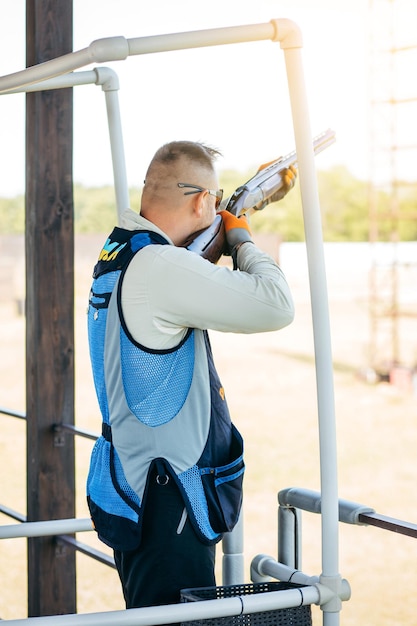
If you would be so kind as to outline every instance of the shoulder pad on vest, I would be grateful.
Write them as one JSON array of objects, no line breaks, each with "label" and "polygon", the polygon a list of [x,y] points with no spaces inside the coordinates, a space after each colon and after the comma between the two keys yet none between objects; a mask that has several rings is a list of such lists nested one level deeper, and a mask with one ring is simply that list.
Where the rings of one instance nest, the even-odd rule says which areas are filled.
[{"label": "shoulder pad on vest", "polygon": [[105,273],[122,269],[128,265],[134,254],[144,247],[150,244],[168,244],[168,241],[160,235],[151,231],[132,231],[115,227],[107,239],[100,253],[97,264],[94,269],[93,276],[95,278]]}]

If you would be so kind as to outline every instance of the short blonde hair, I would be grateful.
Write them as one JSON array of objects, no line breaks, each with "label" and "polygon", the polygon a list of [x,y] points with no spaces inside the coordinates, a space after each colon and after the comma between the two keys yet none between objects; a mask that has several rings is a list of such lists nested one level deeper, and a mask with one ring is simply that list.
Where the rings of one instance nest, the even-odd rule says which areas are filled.
[{"label": "short blonde hair", "polygon": [[214,170],[214,162],[221,154],[218,150],[199,142],[185,141],[174,141],[164,145],[157,150],[147,170],[146,179],[156,165],[168,166],[176,164],[180,159],[184,158],[193,163],[204,167],[212,171]]},{"label": "short blonde hair", "polygon": [[[142,196],[141,207],[141,212],[153,206],[164,207],[169,197],[169,208],[173,208],[179,203],[183,201],[183,194],[174,194],[174,189],[178,191],[178,182],[196,183],[210,186],[210,184],[204,181],[206,173],[211,178],[215,173],[214,163],[220,152],[216,149],[197,142],[187,141],[173,141],[162,146],[155,154],[147,170]],[[183,180],[190,177],[194,180]]]}]

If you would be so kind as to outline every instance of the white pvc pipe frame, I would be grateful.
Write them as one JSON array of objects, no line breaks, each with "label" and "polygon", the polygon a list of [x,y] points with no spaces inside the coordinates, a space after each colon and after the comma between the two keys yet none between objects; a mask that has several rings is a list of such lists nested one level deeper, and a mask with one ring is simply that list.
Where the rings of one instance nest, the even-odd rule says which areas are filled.
[{"label": "white pvc pipe frame", "polygon": [[57,89],[92,84],[101,86],[105,96],[111,151],[117,211],[119,224],[122,212],[129,206],[129,197],[125,157],[122,128],[118,95],[119,85],[118,75],[111,69],[106,67],[97,67],[90,71],[79,72],[66,74],[38,82],[23,85],[2,93],[10,94],[22,92],[32,92],[50,89]]},{"label": "white pvc pipe frame", "polygon": [[[320,209],[311,130],[302,59],[302,37],[299,27],[289,19],[274,19],[267,23],[134,38],[114,37],[95,40],[86,48],[0,78],[0,94],[5,93],[62,75],[89,64],[123,60],[130,56],[185,49],[267,40],[278,42],[284,53],[291,106],[298,164],[308,263],[315,352],[320,454],[322,517],[322,573],[319,580],[331,591],[329,601],[322,606],[324,626],[338,626],[341,606],[341,582],[338,559],[338,499],[337,456],[332,357],[329,312]],[[129,624],[121,618],[118,623]],[[137,624],[146,623],[138,619]],[[146,621],[153,624],[163,622]]]}]

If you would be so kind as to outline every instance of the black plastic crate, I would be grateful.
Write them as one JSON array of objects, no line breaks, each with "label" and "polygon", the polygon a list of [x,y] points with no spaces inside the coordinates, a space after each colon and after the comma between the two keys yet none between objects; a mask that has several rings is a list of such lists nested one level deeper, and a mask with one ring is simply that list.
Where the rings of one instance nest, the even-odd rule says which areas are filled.
[{"label": "black plastic crate", "polygon": [[[182,623],[182,626],[311,626],[311,606],[304,606],[266,611],[243,615],[194,620]],[[181,602],[191,602],[249,595],[298,588],[302,587],[302,585],[284,582],[265,582],[259,583],[188,589],[181,590]]]}]

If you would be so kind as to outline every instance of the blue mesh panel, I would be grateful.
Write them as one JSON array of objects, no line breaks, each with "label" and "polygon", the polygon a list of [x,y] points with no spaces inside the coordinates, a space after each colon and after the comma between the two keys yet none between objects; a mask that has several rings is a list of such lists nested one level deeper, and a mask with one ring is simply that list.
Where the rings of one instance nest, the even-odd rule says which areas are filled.
[{"label": "blue mesh panel", "polygon": [[[100,508],[109,513],[130,519],[137,522],[138,518],[137,513],[128,506],[120,496],[115,489],[111,478],[110,463],[110,452],[111,444],[102,437],[100,437],[95,444],[91,457],[90,468],[87,483],[87,494]],[[139,498],[135,495],[136,502],[139,504]]]},{"label": "blue mesh panel", "polygon": [[138,419],[145,424],[152,427],[159,426],[168,422],[177,415],[186,400],[192,381],[194,366],[194,334],[192,333],[185,343],[176,351],[169,353],[147,353],[132,344],[121,329],[122,376],[125,394],[129,408]]},{"label": "blue mesh panel", "polygon": [[147,232],[140,232],[132,237],[130,241],[130,247],[134,253],[146,246],[153,243],[153,238],[154,240],[155,235]]},{"label": "blue mesh panel", "polygon": [[197,523],[201,531],[208,539],[212,540],[218,538],[219,534],[214,532],[209,522],[209,516],[207,503],[203,487],[201,480],[199,468],[196,466],[193,467],[178,475],[178,477],[186,492],[190,500]]},{"label": "blue mesh panel", "polygon": [[106,301],[104,295],[108,298],[121,271],[106,273],[93,281],[88,310],[88,331],[90,355],[96,392],[104,423],[109,423],[107,396],[105,384],[104,371],[104,349],[106,325],[108,309],[105,305]]}]

